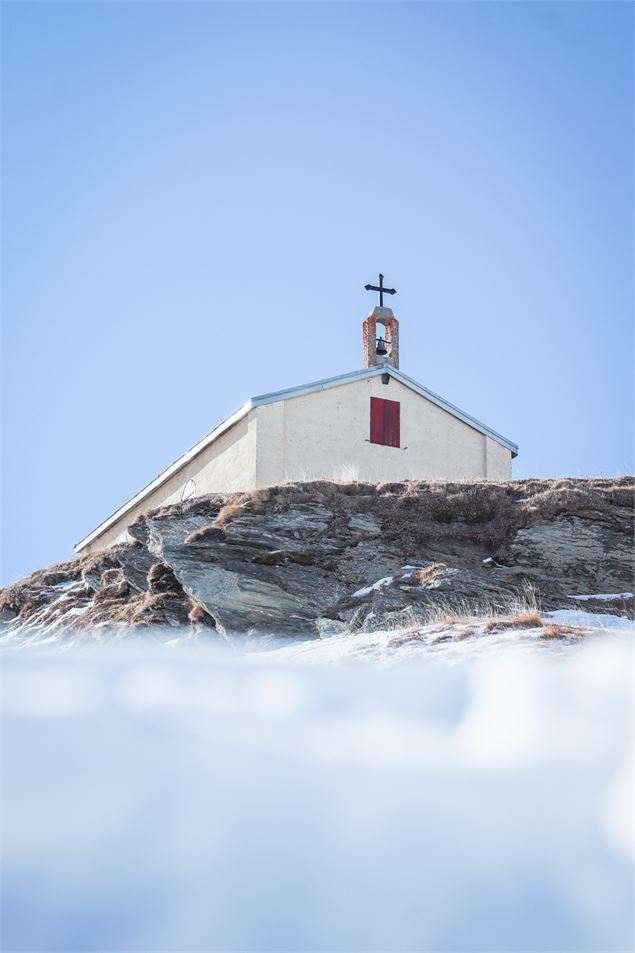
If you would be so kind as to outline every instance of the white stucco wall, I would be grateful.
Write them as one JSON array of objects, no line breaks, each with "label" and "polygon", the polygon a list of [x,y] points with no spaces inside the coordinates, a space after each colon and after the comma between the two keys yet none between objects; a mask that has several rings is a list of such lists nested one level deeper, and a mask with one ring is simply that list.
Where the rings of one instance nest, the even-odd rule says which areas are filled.
[{"label": "white stucco wall", "polygon": [[[288,481],[320,479],[357,479],[370,482],[395,481],[407,479],[439,479],[443,480],[484,479],[503,480],[511,478],[511,452],[393,378],[386,386],[378,376],[256,408],[258,432],[256,478],[258,486]],[[370,443],[370,396],[400,401],[401,448],[387,447]]]},{"label": "white stucco wall", "polygon": [[217,492],[233,492],[256,487],[256,421],[255,410],[250,412],[148,496],[143,499],[96,539],[82,550],[83,554],[99,551],[109,546],[129,539],[127,529],[139,515],[157,507],[181,501],[184,487],[192,478],[196,485],[196,496]]},{"label": "white stucco wall", "polygon": [[512,479],[512,460],[510,451],[489,437],[485,437],[486,479],[496,481],[506,481]]},{"label": "white stucco wall", "polygon": [[288,401],[278,401],[255,409],[257,424],[257,441],[256,482],[257,486],[266,486],[282,482],[280,475],[285,471],[285,429],[286,407]]}]

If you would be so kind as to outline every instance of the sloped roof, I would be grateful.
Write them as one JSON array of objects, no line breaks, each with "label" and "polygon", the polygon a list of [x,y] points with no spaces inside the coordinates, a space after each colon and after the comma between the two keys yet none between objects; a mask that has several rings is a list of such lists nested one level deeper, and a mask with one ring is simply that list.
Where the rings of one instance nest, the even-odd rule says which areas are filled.
[{"label": "sloped roof", "polygon": [[96,539],[152,492],[161,486],[183,467],[248,414],[250,410],[257,407],[374,377],[385,373],[483,434],[489,437],[510,451],[513,459],[518,455],[518,446],[484,424],[390,365],[384,365],[351,372],[294,387],[284,389],[253,397],[184,454],[78,543],[74,547],[77,552]]}]

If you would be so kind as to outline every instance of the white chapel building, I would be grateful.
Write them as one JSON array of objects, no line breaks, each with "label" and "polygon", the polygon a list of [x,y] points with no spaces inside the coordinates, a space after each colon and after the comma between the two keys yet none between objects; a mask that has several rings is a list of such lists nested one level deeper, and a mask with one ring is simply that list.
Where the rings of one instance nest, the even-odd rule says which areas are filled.
[{"label": "white chapel building", "polygon": [[512,459],[518,455],[517,445],[404,374],[399,368],[399,324],[391,309],[383,306],[383,293],[395,290],[383,288],[383,275],[378,286],[366,286],[380,292],[380,306],[374,308],[363,323],[363,369],[251,398],[75,546],[76,553],[88,554],[129,539],[127,528],[141,514],[155,508],[207,493],[243,491],[290,481],[337,480],[378,483],[411,480],[480,480],[503,481],[511,479]]}]

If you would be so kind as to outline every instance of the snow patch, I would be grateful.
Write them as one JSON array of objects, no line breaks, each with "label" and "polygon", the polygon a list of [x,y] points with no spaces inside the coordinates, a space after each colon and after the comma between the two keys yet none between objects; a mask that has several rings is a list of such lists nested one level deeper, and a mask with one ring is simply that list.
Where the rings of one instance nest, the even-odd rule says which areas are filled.
[{"label": "snow patch", "polygon": [[407,564],[401,567],[402,576],[401,574],[400,578],[402,580],[408,579],[412,578],[413,574],[423,568],[421,565],[413,565]]},{"label": "snow patch", "polygon": [[361,597],[369,594],[373,591],[377,591],[391,584],[394,578],[393,576],[388,576],[379,580],[370,586],[361,589],[353,593],[353,597]]},{"label": "snow patch", "polygon": [[610,594],[593,594],[571,595],[567,596],[567,598],[577,601],[604,601],[608,602],[613,601],[618,601],[633,598],[633,592],[622,592],[624,593]]},{"label": "snow patch", "polygon": [[611,614],[591,613],[581,610],[566,609],[544,612],[542,615],[556,622],[568,625],[580,626],[585,629],[621,629],[625,631],[632,631],[635,627],[635,622],[624,617]]}]

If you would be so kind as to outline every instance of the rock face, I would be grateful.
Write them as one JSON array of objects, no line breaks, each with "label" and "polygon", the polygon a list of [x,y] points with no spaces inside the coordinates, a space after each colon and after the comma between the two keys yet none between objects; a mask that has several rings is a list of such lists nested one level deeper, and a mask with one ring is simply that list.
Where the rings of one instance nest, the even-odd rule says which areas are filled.
[{"label": "rock face", "polygon": [[[518,480],[504,483],[292,484],[241,494],[210,496],[156,510],[139,518],[131,528],[132,542],[40,571],[0,593],[0,621],[5,645],[20,635],[39,642],[60,629],[84,638],[100,635],[122,636],[141,631],[163,633],[176,627],[195,638],[284,635],[308,638],[395,625],[431,614],[462,614],[536,598],[545,609],[576,607],[572,595],[624,594],[633,590],[633,479]],[[632,612],[632,596],[611,600],[612,613]],[[607,611],[607,601],[585,600],[585,609]]]}]

